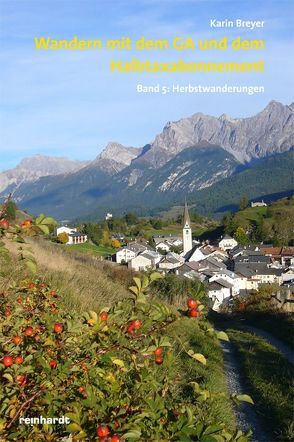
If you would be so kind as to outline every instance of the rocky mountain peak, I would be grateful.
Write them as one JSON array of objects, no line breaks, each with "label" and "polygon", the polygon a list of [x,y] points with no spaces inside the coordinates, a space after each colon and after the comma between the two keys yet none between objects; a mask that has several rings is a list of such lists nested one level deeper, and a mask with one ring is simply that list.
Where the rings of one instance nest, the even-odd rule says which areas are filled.
[{"label": "rocky mountain peak", "polygon": [[24,158],[20,162],[16,167],[16,169],[21,170],[26,170],[38,173],[50,174],[54,175],[62,173],[66,173],[74,171],[79,169],[83,167],[88,164],[88,161],[84,161],[72,160],[66,157],[54,157],[43,155],[37,154],[32,156]]},{"label": "rocky mountain peak", "polygon": [[140,149],[132,147],[126,147],[121,144],[117,142],[109,142],[100,154],[97,156],[96,160],[105,159],[112,160],[119,163],[123,164],[127,167],[135,157],[140,153]]},{"label": "rocky mountain peak", "polygon": [[157,135],[149,150],[144,156],[144,161],[156,168],[160,167],[184,149],[196,145],[205,140],[212,144],[218,145],[232,154],[239,161],[243,163],[249,162],[256,158],[263,158],[273,154],[280,153],[289,150],[294,144],[294,124],[293,107],[284,105],[283,104],[273,100],[260,112],[254,116],[246,118],[233,118],[224,113],[219,118],[200,113],[196,113],[190,117],[173,122],[168,122],[165,126],[161,134]]},{"label": "rocky mountain peak", "polygon": [[90,164],[88,168],[93,168],[98,169],[109,175],[113,175],[119,172],[131,164],[132,160],[138,156],[142,152],[142,148],[127,147],[117,142],[109,142],[99,155],[96,157],[95,161]]},{"label": "rocky mountain peak", "polygon": [[23,159],[20,162],[15,168],[0,172],[0,192],[7,188],[12,191],[20,185],[25,182],[35,181],[42,177],[49,176],[53,176],[75,172],[86,166],[90,162],[71,160],[65,157],[54,157],[37,154]]}]

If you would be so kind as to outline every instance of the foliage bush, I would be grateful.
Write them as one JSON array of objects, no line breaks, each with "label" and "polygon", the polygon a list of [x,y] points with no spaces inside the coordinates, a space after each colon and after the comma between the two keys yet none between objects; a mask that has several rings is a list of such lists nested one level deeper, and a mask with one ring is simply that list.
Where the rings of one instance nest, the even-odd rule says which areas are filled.
[{"label": "foliage bush", "polygon": [[153,294],[159,298],[171,304],[183,305],[186,301],[187,295],[190,295],[203,302],[205,302],[206,298],[204,285],[200,281],[183,277],[177,275],[171,274],[167,274],[164,278],[156,280],[152,285],[151,289]]},{"label": "foliage bush", "polygon": [[277,310],[276,306],[271,300],[280,289],[277,284],[262,284],[257,291],[253,291],[246,295],[233,298],[233,302],[231,307],[233,312],[237,313],[254,312],[252,313],[261,312],[273,312]]},{"label": "foliage bush", "polygon": [[63,244],[64,244],[68,243],[69,239],[69,237],[67,233],[65,232],[61,232],[63,233],[59,233],[57,237],[58,241],[59,242]]}]

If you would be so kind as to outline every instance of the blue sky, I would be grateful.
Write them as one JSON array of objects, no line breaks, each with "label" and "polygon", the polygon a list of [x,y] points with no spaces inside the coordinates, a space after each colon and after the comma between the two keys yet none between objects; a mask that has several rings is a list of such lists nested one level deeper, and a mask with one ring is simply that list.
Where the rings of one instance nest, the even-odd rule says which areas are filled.
[{"label": "blue sky", "polygon": [[[272,98],[285,104],[293,101],[293,44],[292,23],[294,4],[293,0],[247,0],[131,0],[127,1],[71,0],[0,0],[0,170],[14,167],[23,157],[39,153],[57,156],[67,156],[73,159],[94,159],[109,141],[117,141],[129,146],[141,146],[153,140],[156,134],[160,132],[167,121],[176,120],[199,111],[217,116],[226,113],[234,117],[248,116],[261,111]],[[136,40],[143,35],[147,38],[166,38],[170,40],[176,36],[192,37],[196,40],[207,38],[219,38],[227,36],[231,39],[239,35],[245,39],[265,39],[266,49],[262,52],[207,52],[193,51],[179,52],[174,50],[145,52],[132,51],[116,52],[104,51],[35,51],[34,36],[71,39],[74,35],[86,39],[119,38],[124,35]],[[252,60],[265,59],[266,74],[184,74],[114,74],[109,72],[109,60],[117,59],[127,60],[133,58],[157,60],[234,60]],[[174,94],[166,95],[154,94],[146,95],[135,92],[137,83],[169,85],[173,84],[232,85],[246,84],[263,85],[266,91],[263,95]],[[236,29],[210,29],[209,22],[212,18],[222,19],[266,20],[265,28],[253,31]]]}]

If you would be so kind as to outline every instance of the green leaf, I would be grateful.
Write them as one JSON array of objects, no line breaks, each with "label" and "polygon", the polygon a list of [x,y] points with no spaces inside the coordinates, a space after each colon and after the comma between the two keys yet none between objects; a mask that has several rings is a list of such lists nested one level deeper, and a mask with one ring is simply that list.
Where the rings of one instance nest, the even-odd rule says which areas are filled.
[{"label": "green leaf", "polygon": [[45,219],[45,215],[43,214],[41,214],[36,218],[35,223],[35,224],[39,224]]},{"label": "green leaf", "polygon": [[205,356],[199,353],[196,353],[191,356],[191,357],[195,359],[199,362],[203,364],[204,365],[206,365],[207,361],[205,357],[203,357]]},{"label": "green leaf", "polygon": [[133,430],[129,431],[130,432],[124,434],[123,437],[126,439],[130,440],[134,439],[132,440],[140,439],[141,435],[141,431],[139,430]]},{"label": "green leaf", "polygon": [[249,403],[254,405],[254,402],[250,396],[245,394],[241,394],[243,395],[237,395],[235,396],[238,401],[245,402]]},{"label": "green leaf", "polygon": [[80,420],[80,418],[78,414],[73,413],[69,412],[70,413],[66,413],[65,416],[68,417],[74,422],[78,424],[79,424]]},{"label": "green leaf", "polygon": [[150,276],[150,281],[154,281],[158,279],[161,279],[162,277],[162,275],[158,272],[153,272]]},{"label": "green leaf", "polygon": [[34,274],[35,274],[37,270],[37,266],[36,265],[32,260],[28,259],[26,259],[25,262],[26,265],[29,270]]},{"label": "green leaf", "polygon": [[38,229],[39,229],[46,235],[48,235],[50,232],[49,227],[47,225],[39,224],[38,223],[38,227],[37,225]]},{"label": "green leaf", "polygon": [[82,428],[76,423],[71,423],[66,427],[67,429],[67,431],[72,432],[77,432],[82,430]]},{"label": "green leaf", "polygon": [[137,297],[137,302],[139,303],[146,304],[147,300],[147,299],[144,293],[143,292],[139,292],[138,296]]},{"label": "green leaf", "polygon": [[229,341],[229,337],[228,336],[224,331],[221,331],[217,333],[217,338],[220,340]]},{"label": "green leaf", "polygon": [[142,289],[143,289],[147,288],[149,284],[149,280],[147,276],[145,275],[144,274],[142,281]]},{"label": "green leaf", "polygon": [[136,295],[138,295],[139,291],[137,287],[136,286],[132,286],[128,288],[130,289],[129,290],[135,294]]},{"label": "green leaf", "polygon": [[170,342],[168,337],[167,336],[163,336],[165,337],[160,338],[159,342],[159,346],[162,347],[172,347],[172,344]]},{"label": "green leaf", "polygon": [[212,334],[214,331],[214,329],[212,328],[208,328],[206,331],[207,334]]},{"label": "green leaf", "polygon": [[42,222],[42,224],[45,224],[49,226],[53,226],[57,224],[57,222],[53,219],[55,218],[49,217],[45,217]]},{"label": "green leaf", "polygon": [[209,435],[217,432],[221,430],[223,428],[219,425],[212,425],[208,427],[207,427],[204,432],[203,434],[205,435]]},{"label": "green leaf", "polygon": [[214,436],[208,435],[204,435],[206,436],[201,437],[200,442],[217,442],[217,440]]},{"label": "green leaf", "polygon": [[14,382],[12,375],[8,373],[4,373],[2,376],[8,380],[10,382]]},{"label": "green leaf", "polygon": [[133,277],[133,279],[139,291],[141,290],[142,286],[140,278],[136,277]]},{"label": "green leaf", "polygon": [[123,367],[125,366],[124,361],[121,361],[123,360],[117,358],[111,357],[111,359],[114,364],[120,366],[118,367]]}]

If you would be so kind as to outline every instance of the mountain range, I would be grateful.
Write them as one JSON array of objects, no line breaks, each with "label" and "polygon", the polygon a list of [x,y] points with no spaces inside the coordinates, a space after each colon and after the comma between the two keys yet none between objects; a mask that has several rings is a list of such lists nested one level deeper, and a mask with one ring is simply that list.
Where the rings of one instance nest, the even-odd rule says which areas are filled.
[{"label": "mountain range", "polygon": [[0,192],[13,192],[24,183],[37,181],[40,177],[56,175],[62,175],[70,173],[80,169],[90,163],[86,161],[77,161],[71,160],[65,157],[54,157],[39,155],[34,155],[34,156],[25,158],[13,169],[0,172]]},{"label": "mountain range", "polygon": [[118,214],[131,209],[146,213],[156,209],[160,210],[181,202],[185,196],[192,205],[201,213],[213,215],[220,213],[227,207],[233,208],[243,194],[252,199],[290,193],[293,187],[294,105],[285,105],[272,100],[262,111],[252,117],[235,119],[223,114],[219,118],[199,113],[175,122],[168,122],[161,133],[155,137],[154,141],[139,148],[127,147],[115,142],[109,143],[93,162],[79,162],[56,158],[37,156],[25,159],[14,169],[0,173],[0,198],[11,192],[18,205],[35,214],[41,212],[49,213],[59,219],[93,219],[103,216],[107,210]]}]

